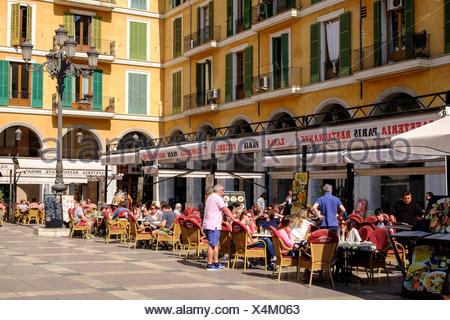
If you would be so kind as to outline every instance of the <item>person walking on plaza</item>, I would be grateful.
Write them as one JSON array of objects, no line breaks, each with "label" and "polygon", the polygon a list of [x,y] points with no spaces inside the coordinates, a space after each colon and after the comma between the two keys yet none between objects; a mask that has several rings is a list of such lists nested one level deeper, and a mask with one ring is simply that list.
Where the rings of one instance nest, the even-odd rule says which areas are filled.
[{"label": "person walking on plaza", "polygon": [[221,225],[222,227],[223,213],[230,217],[234,221],[235,219],[231,212],[227,207],[223,199],[224,189],[223,185],[218,184],[213,187],[214,192],[208,196],[205,206],[204,218],[202,226],[207,237],[208,241],[207,263],[206,270],[210,271],[214,271],[225,268],[222,264],[219,263],[219,244]]},{"label": "person walking on plaza", "polygon": [[319,218],[321,218],[320,225],[320,229],[328,229],[338,233],[338,221],[337,217],[338,209],[342,212],[345,217],[346,208],[341,203],[340,199],[332,195],[332,186],[326,183],[323,187],[324,195],[318,198],[312,209],[313,214]]}]

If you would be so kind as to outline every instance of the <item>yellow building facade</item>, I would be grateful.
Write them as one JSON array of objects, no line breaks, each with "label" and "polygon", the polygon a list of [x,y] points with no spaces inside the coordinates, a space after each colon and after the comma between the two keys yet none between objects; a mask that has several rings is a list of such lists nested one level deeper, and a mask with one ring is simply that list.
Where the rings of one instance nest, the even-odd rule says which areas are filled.
[{"label": "yellow building facade", "polygon": [[[42,64],[52,44],[53,30],[63,23],[78,43],[76,63],[86,63],[85,52],[92,43],[100,53],[98,72],[89,79],[72,79],[71,88],[64,100],[64,131],[77,150],[77,133],[92,137],[101,154],[108,146],[124,150],[137,146],[151,146],[150,139],[170,137],[159,141],[159,146],[185,141],[197,133],[198,140],[211,140],[227,131],[234,135],[263,133],[255,123],[260,123],[266,133],[290,129],[307,130],[332,127],[372,120],[380,122],[412,117],[438,107],[443,93],[449,89],[450,71],[450,2],[446,0],[235,0],[159,0],[88,0],[18,1],[8,0],[1,3],[0,55],[2,75],[0,103],[0,129],[11,138],[18,127],[26,127],[36,135],[40,148],[48,147],[44,139],[56,137],[56,118],[53,108],[55,82],[44,71],[41,78],[29,73],[27,90],[16,90],[21,68],[20,42],[29,37],[33,44],[33,64]],[[244,181],[224,180],[227,189],[245,189],[251,204],[269,186],[270,201],[282,201],[291,183],[292,168],[263,165],[265,152],[254,152],[251,161],[219,161],[216,169],[227,170],[264,172],[261,177],[252,179],[253,185]],[[144,197],[197,205],[203,201],[200,191],[206,184],[198,178],[178,178],[160,183],[157,189],[150,183],[153,179],[140,175],[140,170],[123,159],[109,162],[114,169],[126,173],[119,185],[136,196],[139,176],[148,183],[143,188]],[[368,199],[369,207],[381,207],[389,190],[414,189],[417,197],[421,199],[423,190],[441,192],[432,175],[442,176],[437,170],[418,179],[397,175],[356,177],[354,198]],[[336,189],[345,189],[340,165],[333,163],[310,168],[336,170],[329,177]],[[160,164],[168,168],[208,168],[207,162],[181,161],[177,164]],[[310,202],[318,194],[319,185],[328,179],[313,179],[310,188]],[[24,141],[3,144],[5,158]],[[94,190],[99,196],[102,188],[97,184],[82,191],[84,198]],[[18,74],[12,89],[10,72]],[[422,166],[442,166],[437,162],[428,164],[423,161]],[[377,165],[371,163],[366,165],[374,170]]]}]

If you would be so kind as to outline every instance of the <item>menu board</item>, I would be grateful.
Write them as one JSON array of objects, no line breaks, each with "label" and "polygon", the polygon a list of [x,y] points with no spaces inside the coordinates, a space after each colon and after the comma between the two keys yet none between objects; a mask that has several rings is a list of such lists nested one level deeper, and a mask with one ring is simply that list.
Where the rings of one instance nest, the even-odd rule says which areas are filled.
[{"label": "menu board", "polygon": [[234,204],[234,203],[245,204],[245,192],[243,191],[225,191],[224,194],[223,199],[226,205],[228,206]]},{"label": "menu board", "polygon": [[445,197],[440,199],[434,204],[432,206],[426,218],[429,220],[429,226],[430,232],[435,233],[450,233],[450,219],[449,215],[450,199],[449,197]]},{"label": "menu board", "polygon": [[450,262],[449,248],[441,246],[436,246],[431,244],[422,244],[415,247],[412,259],[412,262],[408,269],[403,285],[402,290],[402,295],[418,298],[442,298],[442,295],[448,293],[448,273]]},{"label": "menu board", "polygon": [[293,184],[292,191],[293,195],[292,196],[292,200],[291,215],[294,215],[300,212],[302,209],[307,207],[307,198],[308,188],[309,172],[299,172],[294,174]]},{"label": "menu board", "polygon": [[63,220],[64,222],[68,222],[70,221],[69,214],[69,210],[70,208],[74,208],[74,196],[72,195],[62,195],[62,204]]},{"label": "menu board", "polygon": [[63,214],[61,196],[54,194],[44,194],[45,221],[46,228],[61,228],[63,223]]}]

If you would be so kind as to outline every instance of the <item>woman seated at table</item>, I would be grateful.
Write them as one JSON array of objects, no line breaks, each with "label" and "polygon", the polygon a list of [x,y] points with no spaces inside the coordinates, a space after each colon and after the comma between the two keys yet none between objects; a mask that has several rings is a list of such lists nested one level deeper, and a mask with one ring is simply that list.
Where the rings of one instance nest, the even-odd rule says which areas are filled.
[{"label": "woman seated at table", "polygon": [[157,229],[157,226],[160,222],[159,217],[157,213],[157,208],[156,206],[152,204],[150,208],[150,210],[148,210],[148,214],[145,219],[144,224],[145,226],[149,226],[153,229]]},{"label": "woman seated at table", "polygon": [[288,250],[283,250],[282,254],[286,254],[292,256],[298,256],[298,248],[303,247],[306,245],[306,241],[304,240],[296,242],[291,228],[292,221],[288,218],[284,218],[281,222],[279,229],[278,229],[281,239],[285,246],[289,248]]},{"label": "woman seated at table", "polygon": [[251,234],[253,234],[257,232],[257,227],[252,214],[250,211],[247,211],[243,210],[240,215],[239,219],[242,224],[246,225],[247,228]]},{"label": "woman seated at table", "polygon": [[300,242],[306,240],[307,240],[308,234],[309,236],[311,226],[315,224],[314,223],[313,221],[307,219],[308,215],[308,211],[306,209],[302,209],[301,212],[297,213],[291,221],[291,226],[290,224],[292,234],[294,238],[294,242]]},{"label": "woman seated at table", "polygon": [[358,232],[355,227],[355,221],[351,220],[347,221],[343,220],[340,223],[340,228],[338,234],[340,243],[341,242],[361,242],[361,238]]}]

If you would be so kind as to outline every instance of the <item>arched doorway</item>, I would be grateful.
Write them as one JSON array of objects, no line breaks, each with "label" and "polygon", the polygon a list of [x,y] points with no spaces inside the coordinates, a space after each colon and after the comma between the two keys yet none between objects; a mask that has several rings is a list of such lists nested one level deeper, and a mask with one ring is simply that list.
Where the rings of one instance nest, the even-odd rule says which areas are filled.
[{"label": "arched doorway", "polygon": [[372,111],[372,115],[377,115],[390,114],[401,113],[421,109],[421,107],[417,100],[407,93],[400,92],[398,93],[394,93],[389,95],[383,99],[381,103],[376,106]]},{"label": "arched doorway", "polygon": [[[25,126],[19,125],[15,125],[7,128],[0,132],[0,157],[7,159],[7,163],[11,161],[11,157],[26,158],[40,158],[42,151],[42,145],[41,140],[37,134],[31,129]],[[19,175],[16,200],[24,199],[31,200],[34,198],[41,202],[41,185],[37,184],[21,183],[20,177]],[[7,204],[13,195],[10,192],[9,178],[0,184],[0,191],[3,197],[3,201]]]},{"label": "arched doorway", "polygon": [[294,119],[292,116],[285,112],[280,112],[272,117],[267,127],[267,131],[286,130],[284,129],[295,128],[296,124]]},{"label": "arched doorway", "polygon": [[[100,159],[101,145],[97,136],[87,129],[76,128],[67,132],[62,139],[62,158],[65,159],[87,162]],[[78,183],[73,183],[69,184],[69,194],[74,195],[75,200],[88,199],[95,203],[98,201],[100,192],[99,182],[90,181],[86,184]]]},{"label": "arched doorway", "polygon": [[325,106],[315,115],[313,120],[313,124],[321,124],[337,122],[347,120],[351,118],[348,112],[345,107],[340,104],[336,103],[332,103]]},{"label": "arched doorway", "polygon": [[[127,164],[118,166],[118,173],[122,173],[122,179],[117,181],[117,188],[120,189],[130,195],[133,200],[133,203],[137,202],[145,204],[153,199],[153,178],[149,175],[144,175],[142,168],[142,163],[136,164]],[[140,148],[148,148],[154,146],[154,141],[146,134],[137,130],[126,133],[119,141],[117,147],[118,150],[124,152],[132,152],[137,150]]]}]

